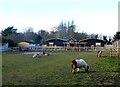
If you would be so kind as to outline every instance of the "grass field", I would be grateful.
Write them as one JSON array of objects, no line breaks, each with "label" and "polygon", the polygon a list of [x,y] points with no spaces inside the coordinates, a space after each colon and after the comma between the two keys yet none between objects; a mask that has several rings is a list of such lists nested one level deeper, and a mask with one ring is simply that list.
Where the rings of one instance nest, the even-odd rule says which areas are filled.
[{"label": "grass field", "polygon": [[[42,56],[39,58],[32,58],[32,55],[27,55],[20,53],[3,53],[2,56],[3,57],[2,62],[2,77],[3,75],[2,81],[3,79],[2,84],[5,85],[120,85],[118,81],[120,81],[118,61],[118,58],[116,57],[109,57],[107,52],[103,52],[103,56],[101,58],[97,58],[96,56],[96,52],[74,52],[70,51],[72,52],[55,52],[50,54],[50,56]],[[81,70],[81,72],[73,74],[71,74],[70,69],[70,63],[72,59],[81,59],[79,58],[83,58],[90,66],[89,72],[87,73],[84,72],[84,70]]]}]

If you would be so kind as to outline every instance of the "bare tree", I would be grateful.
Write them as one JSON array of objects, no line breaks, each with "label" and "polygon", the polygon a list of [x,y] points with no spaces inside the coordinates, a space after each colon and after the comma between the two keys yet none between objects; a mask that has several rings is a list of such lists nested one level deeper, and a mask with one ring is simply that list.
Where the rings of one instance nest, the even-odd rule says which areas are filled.
[{"label": "bare tree", "polygon": [[50,33],[45,30],[40,30],[39,32],[38,30],[38,35],[40,35],[42,40],[40,41],[42,42],[46,42],[44,41],[48,39],[50,35],[48,34]]},{"label": "bare tree", "polygon": [[69,39],[75,39],[75,35],[76,25],[75,26],[73,19],[70,26],[69,22],[70,23],[69,21],[68,24],[68,29],[67,34]]},{"label": "bare tree", "polygon": [[33,28],[31,27],[29,27],[25,30],[24,35],[24,39],[25,41],[29,41],[40,42],[41,38],[41,35],[34,32],[33,33]]}]

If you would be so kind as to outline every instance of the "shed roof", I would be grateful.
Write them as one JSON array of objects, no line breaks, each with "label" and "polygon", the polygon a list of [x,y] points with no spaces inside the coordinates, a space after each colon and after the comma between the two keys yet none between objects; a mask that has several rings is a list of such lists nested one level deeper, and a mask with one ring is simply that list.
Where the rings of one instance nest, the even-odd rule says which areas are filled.
[{"label": "shed roof", "polygon": [[78,41],[80,42],[84,42],[92,40],[101,41],[99,42],[104,42],[104,40],[96,39],[85,39]]},{"label": "shed roof", "polygon": [[58,40],[65,41],[65,42],[69,40],[61,38],[53,38],[51,39],[47,39],[46,42],[49,41],[54,40]]}]

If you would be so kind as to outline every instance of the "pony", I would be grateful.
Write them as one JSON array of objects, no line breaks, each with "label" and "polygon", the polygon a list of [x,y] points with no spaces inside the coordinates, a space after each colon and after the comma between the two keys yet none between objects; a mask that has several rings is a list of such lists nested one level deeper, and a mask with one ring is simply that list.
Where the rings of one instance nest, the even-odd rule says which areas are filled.
[{"label": "pony", "polygon": [[80,59],[75,59],[71,61],[71,71],[74,75],[76,68],[78,72],[80,69],[80,68],[84,68],[86,73],[87,72],[88,72],[89,69],[89,65],[84,61],[86,60]]}]

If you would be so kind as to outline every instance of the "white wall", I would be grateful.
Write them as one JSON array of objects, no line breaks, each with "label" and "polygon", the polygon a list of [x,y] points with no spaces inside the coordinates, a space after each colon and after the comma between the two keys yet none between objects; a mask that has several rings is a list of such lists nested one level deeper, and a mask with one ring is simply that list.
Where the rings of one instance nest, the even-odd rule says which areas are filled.
[{"label": "white wall", "polygon": [[8,49],[8,43],[0,43],[0,51],[7,51]]}]

